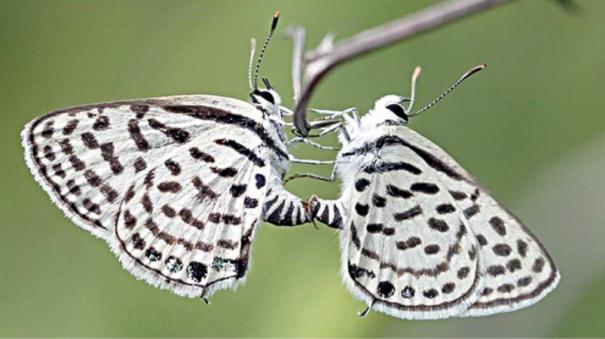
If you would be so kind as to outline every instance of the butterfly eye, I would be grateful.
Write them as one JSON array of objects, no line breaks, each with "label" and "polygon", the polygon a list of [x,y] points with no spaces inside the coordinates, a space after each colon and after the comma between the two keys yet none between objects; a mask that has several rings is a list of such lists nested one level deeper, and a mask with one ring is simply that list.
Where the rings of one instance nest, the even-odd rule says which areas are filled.
[{"label": "butterfly eye", "polygon": [[385,107],[399,117],[407,121],[408,120],[404,110],[402,106],[398,104],[392,104]]},{"label": "butterfly eye", "polygon": [[263,98],[272,104],[275,104],[275,100],[273,95],[268,91],[260,91],[258,94]]}]

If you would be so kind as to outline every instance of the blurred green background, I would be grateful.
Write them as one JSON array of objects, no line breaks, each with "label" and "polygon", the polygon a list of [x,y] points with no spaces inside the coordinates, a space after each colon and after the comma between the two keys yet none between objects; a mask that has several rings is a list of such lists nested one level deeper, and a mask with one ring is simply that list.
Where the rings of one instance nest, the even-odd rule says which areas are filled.
[{"label": "blurred green background", "polygon": [[[519,1],[350,62],[329,75],[314,96],[312,107],[368,109],[377,98],[386,93],[408,94],[408,79],[415,64],[425,68],[418,89],[419,105],[430,101],[470,66],[488,62],[489,68],[465,84],[445,102],[413,121],[411,126],[447,149],[528,225],[546,245],[563,274],[560,286],[541,303],[522,311],[483,318],[430,321],[403,321],[374,312],[360,320],[355,313],[365,307],[346,292],[338,276],[337,234],[322,226],[319,231],[308,225],[289,229],[263,224],[255,239],[252,268],[247,283],[236,292],[227,291],[214,295],[212,306],[155,289],[126,273],[104,243],[71,224],[37,186],[25,166],[19,141],[20,128],[31,119],[56,108],[119,99],[201,93],[247,98],[246,67],[250,37],[263,37],[275,9],[283,12],[279,30],[269,50],[263,71],[291,105],[290,66],[291,42],[280,35],[286,26],[299,23],[307,28],[309,45],[314,47],[329,30],[341,38],[427,6],[435,1],[45,1],[1,1],[0,6],[0,100],[2,107],[1,140],[3,159],[0,164],[2,178],[0,252],[0,336],[170,336],[185,337],[313,336],[350,337],[421,336],[605,336],[605,269],[604,222],[605,118],[603,100],[605,84],[605,1],[579,1],[582,9],[578,14],[566,13],[552,1]],[[303,198],[315,193],[325,197],[336,197],[339,186],[300,180],[289,188]],[[302,146],[293,152],[300,157],[332,158],[335,152],[310,150]],[[327,175],[331,168],[293,167],[291,173],[310,169]]]}]

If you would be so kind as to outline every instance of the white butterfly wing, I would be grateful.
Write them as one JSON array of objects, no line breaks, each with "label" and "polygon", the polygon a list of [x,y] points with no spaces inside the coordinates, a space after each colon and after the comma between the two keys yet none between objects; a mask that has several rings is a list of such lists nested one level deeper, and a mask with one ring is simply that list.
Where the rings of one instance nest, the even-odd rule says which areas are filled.
[{"label": "white butterfly wing", "polygon": [[[363,145],[353,149],[342,149],[341,158],[346,162],[348,157],[349,164],[361,159],[360,168],[370,166],[376,167],[383,163],[412,165],[420,170],[421,174],[415,174],[408,170],[394,171],[397,175],[374,177],[369,185],[379,190],[387,183],[401,189],[392,191],[403,197],[410,195],[409,199],[416,199],[417,194],[411,191],[410,183],[419,179],[437,187],[440,195],[418,201],[419,210],[409,209],[409,215],[420,216],[419,211],[435,217],[440,215],[439,211],[456,210],[452,214],[463,220],[463,224],[469,226],[468,234],[474,235],[473,244],[463,250],[470,258],[473,248],[477,249],[476,258],[480,269],[479,295],[467,298],[466,302],[473,300],[467,310],[461,307],[449,313],[435,312],[425,314],[427,318],[441,317],[450,315],[467,316],[484,315],[513,310],[533,304],[545,296],[558,282],[559,274],[545,249],[520,221],[496,202],[487,191],[445,152],[433,143],[407,127],[384,127],[376,131],[376,138],[371,138]],[[344,179],[352,187],[345,187],[340,202],[318,201],[325,206],[316,207],[316,211],[333,206],[350,206],[357,200],[353,181]],[[431,263],[426,256],[413,259],[399,256],[400,265],[410,265],[409,260],[427,265]],[[377,257],[391,256],[398,252],[391,246],[378,247]],[[415,318],[413,314],[394,312],[384,312],[406,318]],[[351,236],[347,222],[342,222],[345,231],[341,237]],[[416,227],[426,226],[426,218],[410,224]],[[368,163],[368,155],[374,153],[378,155],[375,163]],[[345,246],[343,252],[343,263],[351,257]],[[349,212],[342,220],[355,220],[355,215]],[[369,222],[385,217],[368,215]],[[448,239],[440,239],[439,245],[448,244]],[[448,226],[456,221],[446,221]],[[335,221],[328,218],[327,223]]]},{"label": "white butterfly wing", "polygon": [[[188,152],[179,149],[163,155],[159,165],[144,171],[129,188],[121,206],[115,233],[116,237],[113,248],[126,268],[153,285],[171,289],[181,295],[193,297],[210,296],[215,290],[234,286],[243,281],[249,262],[250,246],[261,217],[261,210],[266,194],[270,165],[264,161],[266,151],[250,137],[248,146],[244,146],[232,138],[242,139],[242,135],[226,138],[228,126],[211,131],[190,142]],[[243,149],[255,150],[246,157],[241,155]]]},{"label": "white butterfly wing", "polygon": [[213,121],[197,119],[190,115],[167,112],[163,107],[169,105],[198,105],[228,111],[238,111],[250,116],[259,115],[252,106],[238,100],[208,96],[177,96],[90,105],[59,110],[36,119],[27,124],[21,135],[27,164],[36,179],[62,211],[79,226],[102,238],[107,238],[115,221],[120,201],[129,185],[128,182],[161,156],[215,125]]},{"label": "white butterfly wing", "polygon": [[[462,211],[454,207],[455,202],[447,190],[438,182],[430,168],[409,150],[400,149],[395,153],[382,153],[365,157],[343,194],[339,204],[344,207],[345,220],[341,234],[342,273],[345,284],[354,295],[376,310],[405,319],[431,319],[451,317],[464,311],[478,298],[480,283],[476,241]],[[315,214],[323,214],[324,210],[317,210]]]},{"label": "white butterfly wing", "polygon": [[[33,121],[26,126],[22,133],[26,161],[35,178],[67,216],[81,227],[106,240],[120,258],[126,269],[152,284],[168,288],[181,295],[194,296],[209,295],[216,289],[231,287],[244,278],[255,227],[262,218],[262,210],[268,186],[280,184],[270,175],[273,158],[287,159],[287,153],[265,127],[261,112],[249,104],[238,100],[211,96],[177,96],[83,106],[54,112]],[[289,215],[273,216],[275,224],[283,220],[292,223],[303,222],[300,211],[302,204],[279,186],[274,191],[282,192],[276,200],[289,202],[299,214],[295,220]]]},{"label": "white butterfly wing", "polygon": [[[549,254],[540,242],[518,218],[497,202],[485,188],[450,156],[436,145],[411,129],[403,127],[398,129],[397,135],[411,145],[416,146],[419,152],[433,155],[435,159],[439,159],[444,166],[436,172],[441,181],[448,186],[457,184],[463,194],[452,193],[459,198],[458,206],[466,211],[467,218],[480,246],[479,255],[480,265],[483,272],[481,297],[462,316],[479,316],[502,312],[506,312],[529,306],[539,301],[555,288],[558,283],[560,276]],[[439,164],[435,162],[434,168],[440,168]]]}]

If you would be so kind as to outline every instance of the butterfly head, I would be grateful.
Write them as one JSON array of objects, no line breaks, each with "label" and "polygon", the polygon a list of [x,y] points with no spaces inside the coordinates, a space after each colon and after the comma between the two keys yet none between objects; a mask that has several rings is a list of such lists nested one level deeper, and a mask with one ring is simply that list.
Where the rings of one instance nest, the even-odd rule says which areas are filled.
[{"label": "butterfly head", "polygon": [[[411,95],[409,99],[396,95],[387,95],[377,100],[372,110],[372,114],[368,114],[370,121],[375,125],[388,124],[403,125],[407,124],[410,118],[424,112],[432,107],[444,98],[456,88],[466,79],[484,69],[487,65],[483,64],[472,68],[465,73],[438,97],[431,102],[420,109],[412,112],[412,108],[415,100],[415,91],[416,83],[421,71],[420,67],[416,67],[412,75],[411,88]],[[407,102],[407,106],[403,105]]]},{"label": "butterfly head", "polygon": [[411,100],[397,95],[386,95],[376,101],[372,110],[372,118],[378,124],[387,123],[389,122],[399,124],[407,124],[408,120],[408,109],[402,104]]},{"label": "butterfly head", "polygon": [[250,98],[252,103],[259,106],[261,110],[270,114],[279,114],[281,117],[281,98],[277,91],[273,89],[267,78],[262,78],[264,85],[265,83],[265,88],[257,88],[253,89],[250,93]]},{"label": "butterfly head", "polygon": [[256,48],[256,43],[255,39],[252,39],[251,44],[251,50],[248,68],[248,77],[250,92],[250,98],[252,103],[256,105],[261,110],[271,116],[281,118],[281,115],[290,111],[281,106],[281,98],[277,92],[273,88],[267,78],[263,78],[262,81],[265,87],[260,89],[258,86],[258,80],[260,68],[266,50],[270,40],[277,26],[279,16],[279,12],[276,12],[273,17],[270,29],[266,37],[255,64],[254,60]]}]

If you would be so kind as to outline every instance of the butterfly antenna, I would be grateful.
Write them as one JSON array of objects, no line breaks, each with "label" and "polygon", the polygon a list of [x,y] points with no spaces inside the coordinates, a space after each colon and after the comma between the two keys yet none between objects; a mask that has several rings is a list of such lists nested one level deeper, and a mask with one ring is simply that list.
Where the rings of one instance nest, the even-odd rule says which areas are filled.
[{"label": "butterfly antenna", "polygon": [[410,112],[413,106],[415,99],[416,88],[416,84],[417,80],[421,73],[421,67],[417,66],[416,67],[413,73],[411,83],[411,95],[410,102],[406,110],[408,112]]},{"label": "butterfly antenna", "polygon": [[250,91],[254,91],[254,87],[252,75],[252,71],[254,64],[254,59],[256,47],[256,41],[253,37],[251,40],[251,49],[249,61],[248,70],[248,79],[250,90]]},{"label": "butterfly antenna", "polygon": [[449,88],[433,101],[414,113],[408,114],[408,117],[414,116],[420,114],[429,109],[440,101],[445,97],[457,87],[465,80],[471,76],[487,67],[487,64],[482,64],[471,69],[464,74]]},{"label": "butterfly antenna", "polygon": [[279,11],[276,11],[273,18],[270,30],[267,35],[264,42],[259,54],[254,73],[253,80],[253,89],[257,89],[257,84],[258,76],[261,64],[266,50],[269,42],[277,26],[278,21],[280,13]]}]

